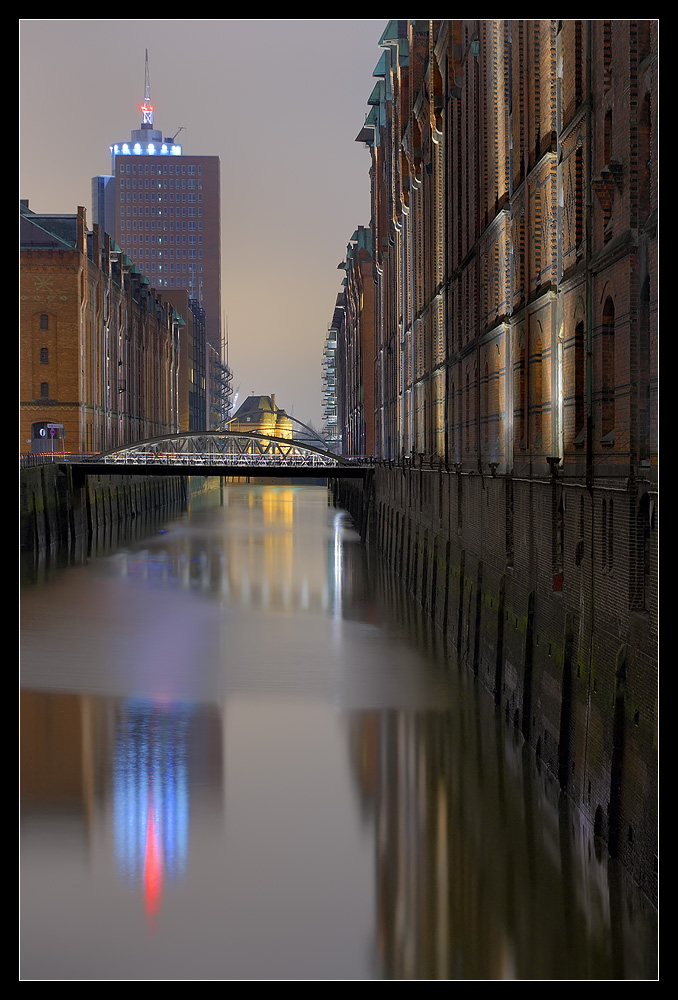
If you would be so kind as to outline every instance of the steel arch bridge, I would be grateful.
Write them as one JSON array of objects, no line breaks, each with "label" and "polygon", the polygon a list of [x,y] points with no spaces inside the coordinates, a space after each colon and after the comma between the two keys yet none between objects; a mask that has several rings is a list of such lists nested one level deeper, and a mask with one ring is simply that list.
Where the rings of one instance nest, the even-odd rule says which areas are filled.
[{"label": "steel arch bridge", "polygon": [[116,474],[253,476],[297,476],[334,477],[364,475],[367,465],[331,453],[305,442],[251,432],[219,431],[195,431],[163,436],[120,447],[75,463],[85,473]]}]

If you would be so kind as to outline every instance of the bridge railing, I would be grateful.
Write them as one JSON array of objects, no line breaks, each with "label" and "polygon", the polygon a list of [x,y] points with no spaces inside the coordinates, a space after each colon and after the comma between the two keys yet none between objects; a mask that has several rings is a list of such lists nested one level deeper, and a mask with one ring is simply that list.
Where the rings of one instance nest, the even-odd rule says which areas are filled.
[{"label": "bridge railing", "polygon": [[173,452],[144,449],[137,451],[130,450],[104,455],[89,453],[66,452],[20,453],[20,469],[38,467],[48,464],[73,463],[89,463],[133,466],[138,465],[207,466],[268,467],[331,468],[348,465],[366,466],[378,463],[374,456],[338,456],[313,452],[294,452],[293,448],[262,452],[227,451],[191,451]]},{"label": "bridge railing", "polygon": [[107,456],[95,459],[99,464],[124,465],[166,465],[179,467],[186,466],[221,466],[249,468],[254,467],[316,467],[321,468],[334,467],[339,464],[337,459],[315,454],[291,454],[285,455],[277,453],[268,454],[188,453],[135,452],[122,455]]}]

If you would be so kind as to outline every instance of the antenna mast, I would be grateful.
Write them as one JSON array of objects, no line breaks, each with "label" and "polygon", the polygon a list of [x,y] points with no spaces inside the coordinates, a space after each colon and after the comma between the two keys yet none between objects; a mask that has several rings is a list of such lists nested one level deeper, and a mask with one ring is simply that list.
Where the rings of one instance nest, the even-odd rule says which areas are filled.
[{"label": "antenna mast", "polygon": [[154,109],[151,103],[150,96],[150,79],[148,57],[148,51],[146,48],[145,55],[145,78],[144,101],[140,108],[142,112],[142,127],[147,126],[153,126],[153,113]]}]

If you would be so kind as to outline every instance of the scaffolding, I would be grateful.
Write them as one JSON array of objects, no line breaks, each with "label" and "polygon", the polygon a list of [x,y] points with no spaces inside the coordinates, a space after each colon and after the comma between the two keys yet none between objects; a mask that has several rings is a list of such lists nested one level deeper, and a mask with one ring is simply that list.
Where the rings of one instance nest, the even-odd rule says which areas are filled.
[{"label": "scaffolding", "polygon": [[210,410],[210,430],[219,430],[223,428],[231,415],[233,389],[232,384],[233,374],[227,362],[228,350],[228,340],[222,338],[221,352],[218,351],[210,344],[208,354],[209,364]]}]

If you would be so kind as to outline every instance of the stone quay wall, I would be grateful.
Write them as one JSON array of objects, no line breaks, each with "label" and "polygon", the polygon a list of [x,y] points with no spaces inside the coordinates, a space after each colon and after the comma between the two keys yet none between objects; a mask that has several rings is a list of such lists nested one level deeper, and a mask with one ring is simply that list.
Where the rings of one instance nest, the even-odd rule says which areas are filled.
[{"label": "stone quay wall", "polygon": [[88,539],[112,527],[130,523],[138,516],[187,501],[188,480],[184,477],[110,476],[89,476],[84,486],[74,486],[73,471],[67,464],[50,463],[20,470],[20,552],[37,554],[52,550],[77,551],[87,546]]},{"label": "stone quay wall", "polygon": [[542,763],[556,774],[564,792],[574,801],[595,837],[607,842],[610,854],[619,858],[653,902],[657,897],[657,738],[658,684],[656,496],[646,484],[612,482],[590,488],[553,477],[538,481],[388,463],[377,466],[365,485],[343,479],[335,486],[335,500],[351,512],[366,542],[374,547],[445,635],[451,656],[487,687],[506,723],[519,729]]}]

